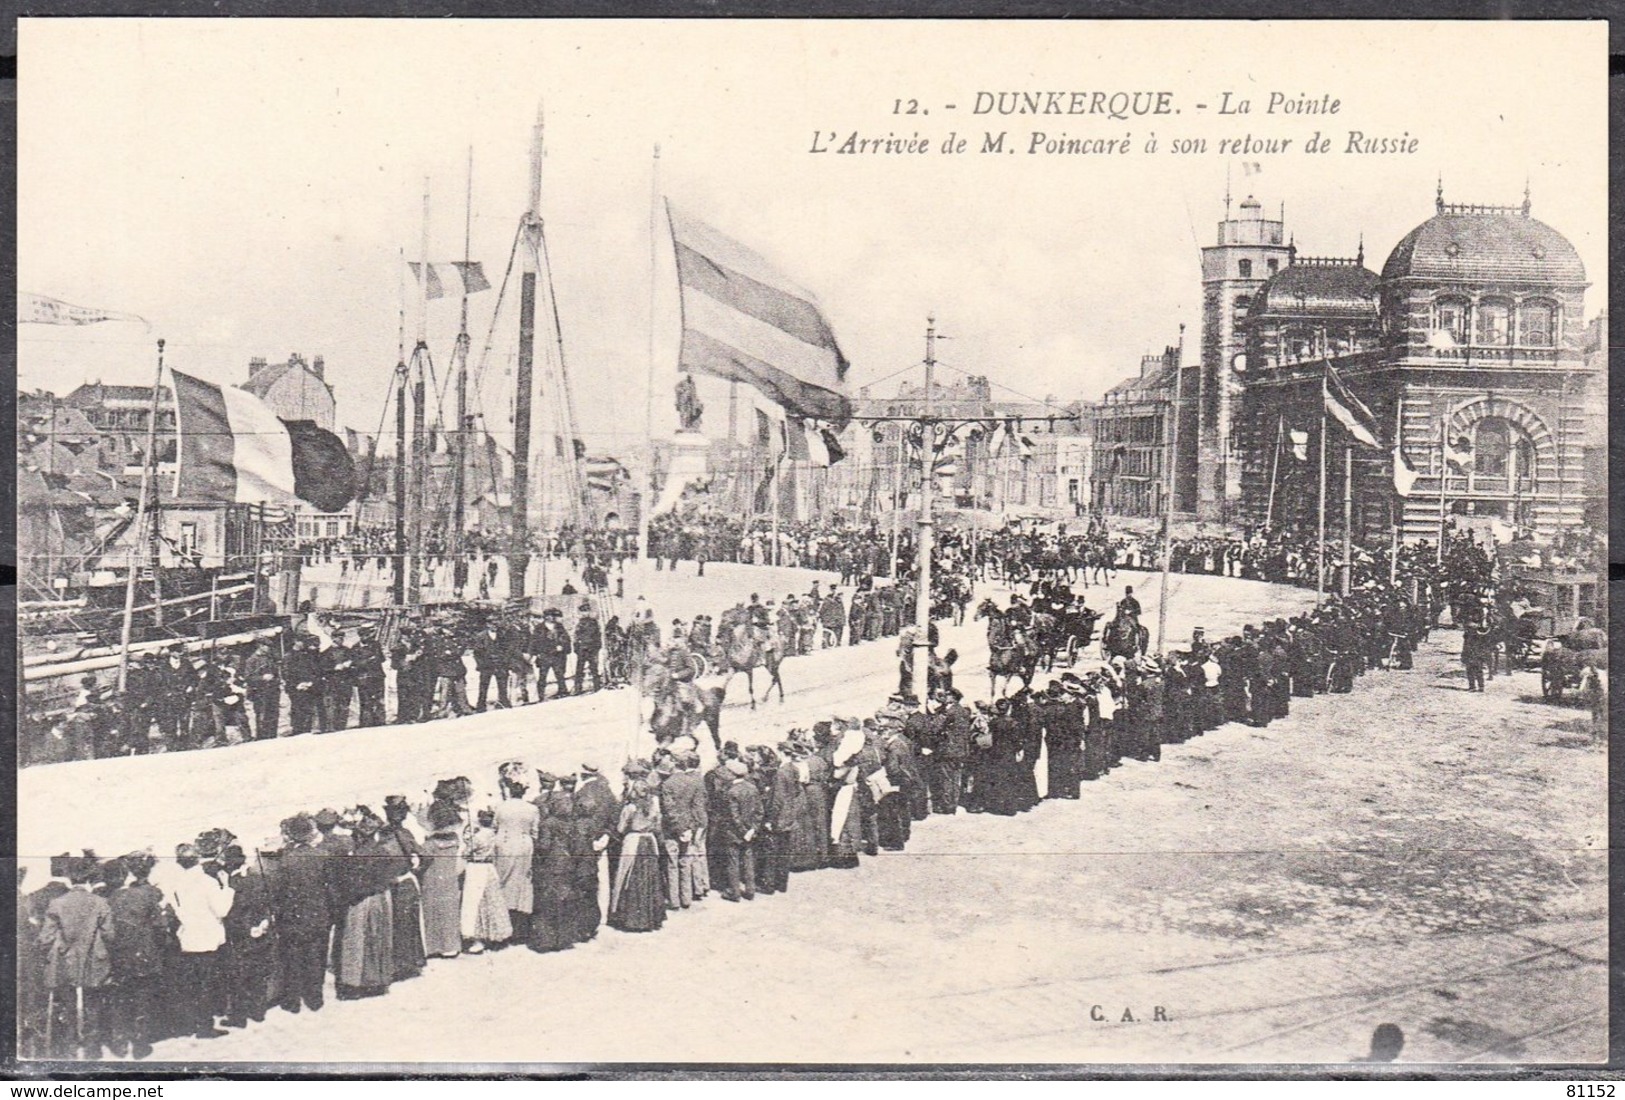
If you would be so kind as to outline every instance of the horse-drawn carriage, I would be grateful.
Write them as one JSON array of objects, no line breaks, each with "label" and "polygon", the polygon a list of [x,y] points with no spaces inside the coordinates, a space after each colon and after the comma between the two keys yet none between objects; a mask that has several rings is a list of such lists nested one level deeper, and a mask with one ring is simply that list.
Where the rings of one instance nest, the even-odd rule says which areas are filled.
[{"label": "horse-drawn carriage", "polygon": [[1074,601],[1055,612],[1054,628],[1057,640],[1053,659],[1070,668],[1074,666],[1078,657],[1094,639],[1095,627],[1101,617],[1101,613],[1088,608],[1080,601]]},{"label": "horse-drawn carriage", "polygon": [[1588,626],[1569,634],[1548,639],[1542,652],[1540,663],[1542,695],[1547,702],[1560,702],[1568,690],[1591,689],[1591,683],[1598,674],[1606,671],[1608,663],[1608,649],[1606,633]]}]

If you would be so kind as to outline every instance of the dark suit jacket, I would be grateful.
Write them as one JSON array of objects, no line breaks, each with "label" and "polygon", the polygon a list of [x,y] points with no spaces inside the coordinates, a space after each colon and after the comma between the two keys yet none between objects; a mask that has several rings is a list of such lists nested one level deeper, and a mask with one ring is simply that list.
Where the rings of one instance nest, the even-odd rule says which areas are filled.
[{"label": "dark suit jacket", "polygon": [[754,783],[741,776],[728,790],[726,795],[728,811],[723,827],[723,840],[734,845],[746,843],[746,833],[759,833],[763,822],[763,804],[760,792]]},{"label": "dark suit jacket", "polygon": [[593,831],[591,835],[593,839],[614,832],[618,823],[619,811],[619,801],[604,780],[598,779],[581,785],[574,793],[574,803],[579,817],[581,807],[588,807],[586,819]]},{"label": "dark suit jacket", "polygon": [[330,925],[329,890],[330,854],[320,848],[300,846],[290,848],[281,855],[269,882],[271,904],[281,936],[308,939],[325,937]]},{"label": "dark suit jacket", "polygon": [[144,883],[119,889],[107,900],[113,917],[115,931],[112,956],[115,979],[156,975],[162,971],[163,952],[169,929],[161,890],[149,884]]},{"label": "dark suit jacket", "polygon": [[661,785],[660,801],[664,822],[664,830],[667,837],[675,837],[684,832],[705,827],[708,819],[705,789],[701,778],[696,772],[680,771],[669,776]]}]

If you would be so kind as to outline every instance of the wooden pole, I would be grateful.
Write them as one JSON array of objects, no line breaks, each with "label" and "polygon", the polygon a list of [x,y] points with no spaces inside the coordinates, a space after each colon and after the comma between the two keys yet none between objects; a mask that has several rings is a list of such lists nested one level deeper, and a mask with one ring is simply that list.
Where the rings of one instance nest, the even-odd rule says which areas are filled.
[{"label": "wooden pole", "polygon": [[1447,414],[1441,421],[1439,443],[1439,492],[1438,525],[1436,555],[1436,564],[1442,564],[1444,547],[1446,523],[1446,489],[1448,474],[1448,454],[1446,438],[1449,418]]},{"label": "wooden pole", "polygon": [[922,418],[920,500],[918,519],[916,597],[916,620],[917,636],[914,641],[912,677],[914,697],[922,711],[927,710],[928,698],[930,651],[932,556],[934,539],[933,500],[935,493],[935,422],[932,416],[936,334],[933,316],[927,318],[924,403]]},{"label": "wooden pole", "polygon": [[466,273],[471,251],[472,151],[469,147],[465,197],[465,245],[459,333],[454,347],[455,369],[455,430],[451,439],[454,465],[453,474],[453,507],[448,542],[452,563],[452,583],[454,594],[461,597],[467,581],[467,564],[464,554],[464,538],[468,418],[467,409],[467,360],[470,344],[468,329],[468,297]]},{"label": "wooden pole", "polygon": [[1349,595],[1352,585],[1352,537],[1353,491],[1352,468],[1354,451],[1352,443],[1346,443],[1344,450],[1344,491],[1343,512],[1344,525],[1342,579],[1341,590],[1345,597]]},{"label": "wooden pole", "polygon": [[159,398],[163,373],[163,354],[165,341],[161,338],[157,343],[157,365],[149,410],[149,423],[137,507],[137,516],[130,529],[132,535],[127,561],[125,600],[122,620],[117,685],[121,693],[126,689],[128,677],[129,651],[132,638],[137,572],[137,550],[140,540],[147,537],[146,514],[150,484],[154,474]]},{"label": "wooden pole", "polygon": [[1271,471],[1266,514],[1266,528],[1272,527],[1273,521],[1273,505],[1275,500],[1280,457],[1284,441],[1284,412],[1279,416],[1277,438],[1272,456]]},{"label": "wooden pole", "polygon": [[408,436],[407,429],[408,369],[404,359],[397,364],[395,380],[396,390],[395,398],[396,406],[395,428],[396,438],[394,473],[394,545],[392,587],[393,602],[398,608],[406,605],[406,579],[409,568],[409,556],[406,526],[408,499],[407,452]]},{"label": "wooden pole", "polygon": [[1326,409],[1327,387],[1326,375],[1323,369],[1321,404],[1319,451],[1319,483],[1317,581],[1316,587],[1317,601],[1324,598],[1325,592],[1327,474],[1326,453],[1327,416]]},{"label": "wooden pole", "polygon": [[[1390,585],[1397,583],[1397,558],[1401,543],[1400,530],[1404,515],[1404,498],[1399,496],[1396,484],[1393,494],[1390,498],[1390,523],[1391,529],[1390,552]],[[1396,402],[1396,426],[1394,438],[1395,456],[1392,460],[1397,471],[1399,457],[1403,457],[1403,399],[1399,398]]]},{"label": "wooden pole", "polygon": [[1157,655],[1162,656],[1166,631],[1169,579],[1171,559],[1171,520],[1174,509],[1176,484],[1175,469],[1177,464],[1180,412],[1182,397],[1183,367],[1182,356],[1184,325],[1180,324],[1179,334],[1179,351],[1175,374],[1175,389],[1172,404],[1171,426],[1168,435],[1167,461],[1164,476],[1165,487],[1163,513],[1161,576],[1158,611]]},{"label": "wooden pole", "polygon": [[654,466],[653,417],[656,376],[656,317],[658,266],[658,229],[660,186],[660,146],[656,144],[653,151],[651,176],[649,320],[647,356],[648,360],[643,458],[639,503],[638,557],[642,562],[649,559],[649,547],[651,515],[655,501],[653,485]]},{"label": "wooden pole", "polygon": [[512,515],[508,561],[508,593],[511,600],[525,596],[530,554],[530,458],[532,427],[532,391],[534,387],[534,352],[540,192],[543,128],[539,105],[530,154],[530,202],[521,227],[524,240],[516,369],[513,456]]}]

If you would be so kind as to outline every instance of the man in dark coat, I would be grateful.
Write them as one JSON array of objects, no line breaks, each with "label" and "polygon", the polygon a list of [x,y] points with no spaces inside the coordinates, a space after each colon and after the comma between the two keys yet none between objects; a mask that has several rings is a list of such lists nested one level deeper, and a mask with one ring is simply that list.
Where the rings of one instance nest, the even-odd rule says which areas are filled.
[{"label": "man in dark coat", "polygon": [[535,655],[538,668],[538,700],[545,700],[550,676],[557,686],[555,697],[569,696],[570,690],[566,676],[568,660],[571,650],[570,634],[565,630],[558,612],[551,610],[544,617],[542,628],[535,640]]},{"label": "man in dark coat", "polygon": [[616,853],[613,847],[614,836],[618,823],[620,806],[619,801],[596,765],[583,764],[580,771],[578,784],[573,795],[574,814],[581,832],[580,838],[585,846],[579,857],[591,864],[593,917],[586,939],[596,934],[601,911],[598,893],[601,884],[600,865],[606,862],[611,882],[616,870]]},{"label": "man in dark coat", "polygon": [[1064,682],[1054,681],[1034,708],[1043,723],[1048,774],[1046,799],[1078,799],[1081,776],[1084,711],[1081,701],[1067,691]]},{"label": "man in dark coat", "polygon": [[666,868],[668,909],[688,908],[695,899],[694,846],[697,836],[703,850],[703,833],[707,823],[706,795],[701,776],[695,771],[680,767],[669,758],[656,766],[656,772],[661,778],[659,801],[662,817],[662,838]]},{"label": "man in dark coat", "polygon": [[489,688],[494,679],[497,689],[497,705],[505,709],[511,706],[508,689],[508,673],[513,661],[510,642],[500,624],[493,619],[473,642],[472,650],[478,675],[478,691],[475,711],[482,712],[486,711]]},{"label": "man in dark coat", "polygon": [[221,854],[221,864],[229,876],[228,884],[234,892],[232,908],[223,920],[226,936],[224,956],[228,1005],[225,1027],[246,1027],[248,1020],[262,1021],[269,1006],[276,963],[275,939],[270,894],[265,876],[257,868],[249,869],[242,847],[229,844]]},{"label": "man in dark coat", "polygon": [[277,858],[266,888],[277,932],[274,941],[282,982],[280,1006],[287,1012],[298,1013],[302,1006],[313,1011],[323,1008],[327,950],[332,921],[329,854],[316,845],[317,829],[309,815],[301,814],[282,822],[283,851]]},{"label": "man in dark coat", "polygon": [[708,824],[706,845],[708,865],[708,877],[714,884],[727,882],[726,858],[720,836],[728,811],[727,792],[733,781],[732,773],[727,766],[729,761],[738,757],[738,746],[733,742],[726,742],[717,765],[703,775],[702,782],[705,794]]},{"label": "man in dark coat", "polygon": [[244,664],[244,679],[254,721],[254,738],[260,740],[276,738],[278,732],[281,708],[281,670],[278,665],[275,642],[269,638],[259,642]]},{"label": "man in dark coat", "polygon": [[152,1054],[152,1044],[158,1037],[159,1003],[169,919],[161,891],[147,880],[157,860],[149,853],[131,853],[121,861],[128,880],[121,888],[114,890],[108,900],[115,927],[111,957],[114,994],[112,1031],[115,1052],[140,1059]]},{"label": "man in dark coat", "polygon": [[290,735],[298,735],[320,729],[321,713],[319,702],[323,677],[320,656],[317,651],[317,639],[309,635],[299,635],[293,649],[284,660],[281,678],[287,689],[290,707]]},{"label": "man in dark coat", "polygon": [[359,708],[358,723],[363,727],[372,728],[386,724],[384,700],[386,683],[383,652],[375,635],[362,639],[354,651],[354,672]]},{"label": "man in dark coat", "polygon": [[729,759],[725,766],[731,778],[726,793],[726,812],[716,839],[722,851],[725,872],[723,895],[727,901],[751,900],[755,894],[755,843],[763,823],[763,805],[759,790],[747,777],[749,769],[742,760]]},{"label": "man in dark coat", "polygon": [[158,724],[160,741],[164,749],[172,751],[184,747],[196,684],[196,678],[184,660],[179,646],[169,648],[162,660],[156,665],[148,686],[154,718]]},{"label": "man in dark coat", "polygon": [[880,846],[889,850],[902,851],[911,837],[913,803],[924,784],[919,774],[915,748],[904,733],[900,724],[888,721],[878,740],[877,748],[882,759],[886,785],[895,789],[877,799],[876,812]]},{"label": "man in dark coat", "polygon": [[53,1031],[50,1057],[79,1056],[97,1060],[109,1036],[106,1031],[111,973],[110,954],[116,931],[108,901],[92,891],[93,880],[98,877],[99,865],[93,856],[71,858],[67,867],[71,887],[48,903],[37,939],[44,952],[44,986],[49,992],[52,1016],[46,1025]]},{"label": "man in dark coat", "polygon": [[600,625],[593,612],[591,602],[583,602],[578,609],[579,614],[574,631],[574,647],[576,656],[574,692],[578,695],[585,693],[585,676],[590,673],[592,680],[592,690],[597,692],[603,684],[599,663],[603,639]]},{"label": "man in dark coat", "polygon": [[323,670],[322,701],[325,705],[324,732],[340,731],[350,728],[351,705],[355,694],[355,651],[351,646],[336,642],[322,653]]}]

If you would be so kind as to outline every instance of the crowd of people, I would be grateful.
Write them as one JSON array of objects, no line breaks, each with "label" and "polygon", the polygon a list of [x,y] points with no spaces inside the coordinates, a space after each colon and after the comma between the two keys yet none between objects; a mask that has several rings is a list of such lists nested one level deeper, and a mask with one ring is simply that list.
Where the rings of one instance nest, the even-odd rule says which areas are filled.
[{"label": "crowd of people", "polygon": [[387,643],[373,623],[344,628],[313,612],[294,629],[240,644],[204,647],[177,642],[164,649],[133,654],[122,693],[114,687],[113,671],[85,675],[63,711],[25,713],[21,726],[22,760],[27,765],[217,747],[251,740],[418,722],[644,684],[644,672],[653,659],[677,645],[704,658],[712,670],[729,668],[727,622],[743,617],[768,649],[763,665],[835,646],[894,637],[915,618],[914,590],[862,579],[849,593],[813,582],[809,591],[763,602],[757,594],[714,617],[707,614],[663,628],[645,599],[631,600],[624,621],[618,612],[604,617],[590,598],[570,609],[418,615],[406,619]]},{"label": "crowd of people", "polygon": [[1163,749],[1235,721],[1261,726],[1287,715],[1292,698],[1347,691],[1369,670],[1407,668],[1433,617],[1398,588],[1372,582],[1305,615],[1258,624],[1218,641],[1196,629],[1188,648],[1156,657],[1143,651],[1025,686],[1007,697],[967,705],[949,675],[938,679],[926,709],[901,692],[870,718],[829,718],[768,745],[724,744],[708,770],[692,737],[667,738],[651,756],[626,762],[618,793],[596,765],[555,774],[513,761],[501,765],[490,796],[465,777],[443,779],[418,796],[390,795],[379,813],[367,805],[293,813],[274,837],[245,845],[227,828],[211,828],[158,859],[150,850],[112,859],[64,854],[51,861],[49,882],[18,896],[23,1052],[41,1058],[145,1057],[167,1036],[214,1037],[264,1019],[269,1010],[318,1011],[327,999],[378,996],[440,959],[516,946],[547,954],[591,941],[603,925],[625,933],[648,932],[713,898],[738,903],[786,891],[798,873],[856,867],[862,857],[902,850],[921,821],[962,812],[1014,816],[1048,799],[1071,799],[1126,760],[1157,761]]},{"label": "crowd of people", "polygon": [[695,561],[702,576],[707,562],[728,562],[814,569],[838,573],[844,586],[856,584],[860,578],[891,578],[895,556],[900,568],[913,557],[913,537],[910,531],[896,533],[873,520],[855,522],[836,517],[821,521],[781,522],[776,533],[771,522],[761,519],[744,519],[710,511],[690,510],[663,514],[650,523],[650,555],[660,568],[676,569],[678,562]]}]

